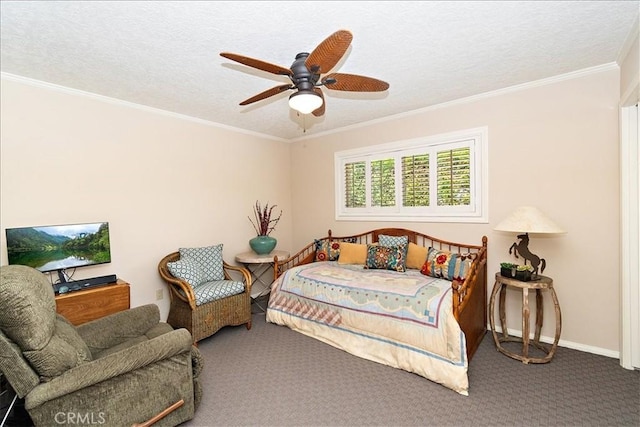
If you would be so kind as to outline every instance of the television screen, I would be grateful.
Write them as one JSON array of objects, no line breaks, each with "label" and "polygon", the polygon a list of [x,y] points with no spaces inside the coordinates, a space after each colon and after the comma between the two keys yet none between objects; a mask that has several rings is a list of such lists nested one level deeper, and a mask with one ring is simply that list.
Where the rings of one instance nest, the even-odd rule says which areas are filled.
[{"label": "television screen", "polygon": [[6,228],[6,239],[8,259],[9,264],[17,264],[30,266],[42,272],[59,271],[71,268],[107,263],[111,262],[109,231],[108,222],[91,223],[15,228]]}]

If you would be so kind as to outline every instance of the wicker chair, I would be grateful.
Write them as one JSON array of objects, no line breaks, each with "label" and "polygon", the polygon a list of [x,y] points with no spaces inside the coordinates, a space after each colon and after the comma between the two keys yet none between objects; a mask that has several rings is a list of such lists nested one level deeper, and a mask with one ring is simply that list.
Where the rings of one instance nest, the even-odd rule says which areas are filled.
[{"label": "wicker chair", "polygon": [[247,329],[251,329],[251,300],[250,296],[252,279],[250,273],[246,268],[230,265],[223,261],[224,276],[226,280],[239,280],[231,275],[242,276],[241,280],[245,285],[244,292],[197,306],[193,289],[187,282],[175,277],[170,273],[167,263],[179,260],[180,256],[179,252],[173,252],[162,259],[159,263],[158,268],[160,275],[168,284],[170,296],[170,309],[167,322],[175,328],[186,328],[193,336],[194,343],[212,335],[225,326],[235,326],[245,324]]}]

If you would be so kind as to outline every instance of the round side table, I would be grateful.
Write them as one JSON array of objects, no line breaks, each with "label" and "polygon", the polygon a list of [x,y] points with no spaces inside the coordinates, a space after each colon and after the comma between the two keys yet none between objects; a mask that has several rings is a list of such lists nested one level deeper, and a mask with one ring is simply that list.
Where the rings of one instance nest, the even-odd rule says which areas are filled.
[{"label": "round side table", "polygon": [[[545,276],[539,276],[535,279],[527,282],[505,277],[496,272],[494,287],[490,299],[490,323],[494,341],[498,351],[510,357],[521,361],[526,364],[533,363],[548,363],[553,357],[556,351],[561,331],[561,312],[557,296],[553,286],[553,280]],[[522,291],[522,338],[509,336],[506,323],[505,308],[506,290],[508,286]],[[539,342],[543,319],[543,299],[542,290],[549,290],[555,307],[556,324],[554,341],[551,347],[546,347]],[[528,296],[530,290],[536,290],[536,319],[534,339],[530,343],[530,314]],[[501,337],[496,331],[495,324],[495,299],[499,292],[499,314],[502,331]],[[520,354],[507,350],[502,346],[502,342],[522,342],[522,350]],[[546,357],[529,357],[529,343],[546,353]]]},{"label": "round side table", "polygon": [[272,270],[274,266],[274,257],[276,256],[281,260],[289,258],[289,251],[275,250],[265,255],[259,255],[252,251],[242,253],[235,256],[235,260],[245,266],[251,274],[252,278],[251,299],[264,313],[266,309],[259,305],[256,301],[258,298],[269,294],[271,290],[271,286],[273,282],[273,275]]}]

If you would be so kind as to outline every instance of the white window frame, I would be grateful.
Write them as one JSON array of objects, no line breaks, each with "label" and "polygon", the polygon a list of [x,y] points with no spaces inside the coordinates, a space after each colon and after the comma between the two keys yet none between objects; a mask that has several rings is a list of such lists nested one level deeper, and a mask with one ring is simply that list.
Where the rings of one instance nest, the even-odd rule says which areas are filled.
[{"label": "white window frame", "polygon": [[[488,223],[488,127],[480,127],[455,132],[355,149],[336,152],[334,156],[335,188],[335,210],[336,220],[353,221],[391,221],[414,222],[445,222]],[[401,161],[401,157],[418,153],[425,149],[443,145],[453,148],[468,144],[471,149],[471,204],[467,206],[437,206],[437,196],[434,191],[430,193],[431,207],[402,207]],[[396,207],[371,207],[370,180],[370,171],[369,160],[396,158]],[[345,208],[345,197],[344,166],[348,163],[366,161],[367,181],[366,208]],[[435,156],[430,155],[430,180],[436,180]]]}]

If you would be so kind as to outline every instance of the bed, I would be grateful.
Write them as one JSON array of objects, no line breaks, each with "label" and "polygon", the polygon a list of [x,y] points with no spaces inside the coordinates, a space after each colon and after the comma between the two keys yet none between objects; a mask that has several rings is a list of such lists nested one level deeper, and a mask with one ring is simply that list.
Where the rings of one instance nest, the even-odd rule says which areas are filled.
[{"label": "bed", "polygon": [[487,325],[487,279],[486,262],[487,238],[483,236],[480,244],[461,244],[438,239],[419,232],[400,228],[383,228],[349,236],[334,237],[330,230],[327,236],[314,241],[286,260],[274,259],[274,279],[267,309],[266,321],[282,325],[363,358],[415,373],[464,395],[468,395],[468,365],[485,334]]}]

